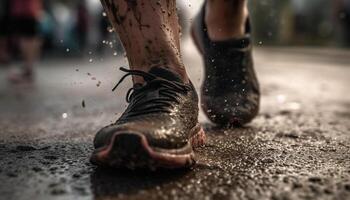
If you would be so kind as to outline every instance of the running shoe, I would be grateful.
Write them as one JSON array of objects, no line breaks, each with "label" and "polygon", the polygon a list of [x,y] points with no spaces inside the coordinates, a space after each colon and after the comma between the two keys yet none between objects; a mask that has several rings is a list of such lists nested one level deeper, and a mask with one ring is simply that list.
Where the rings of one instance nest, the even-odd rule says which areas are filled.
[{"label": "running shoe", "polygon": [[135,169],[138,168],[148,168],[152,169],[163,168],[178,168],[189,167],[195,164],[195,158],[193,148],[204,144],[205,134],[198,121],[198,96],[191,82],[187,83],[183,82],[178,75],[164,68],[154,67],[148,72],[120,68],[126,73],[113,90],[128,76],[141,76],[145,80],[144,84],[135,84],[127,93],[126,99],[129,104],[127,108],[120,118],[115,123],[108,126],[99,131],[95,137],[94,142],[95,150],[91,157],[91,162],[97,165],[110,167]]},{"label": "running shoe", "polygon": [[205,5],[203,8],[195,19],[192,28],[192,36],[197,46],[203,57],[205,65],[205,78],[201,90],[201,105],[208,118],[213,122],[219,125],[226,125],[241,126],[251,121],[259,113],[260,92],[258,80],[253,66],[251,34],[250,23],[247,19],[246,32],[244,37],[237,39],[231,39],[223,41],[213,41],[209,38],[204,20],[205,12]]}]

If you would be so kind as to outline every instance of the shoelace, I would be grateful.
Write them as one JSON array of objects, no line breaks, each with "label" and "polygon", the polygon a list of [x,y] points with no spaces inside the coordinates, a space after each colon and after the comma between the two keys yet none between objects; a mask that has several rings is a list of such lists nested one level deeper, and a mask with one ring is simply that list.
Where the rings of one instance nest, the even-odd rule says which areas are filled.
[{"label": "shoelace", "polygon": [[[126,95],[126,101],[131,104],[128,108],[125,113],[128,117],[132,116],[150,113],[155,112],[170,112],[169,109],[173,104],[174,101],[178,103],[178,93],[184,93],[190,90],[191,87],[182,83],[174,81],[170,81],[166,79],[156,76],[150,73],[138,70],[129,70],[122,67],[121,66],[120,70],[126,73],[119,81],[111,91],[115,91],[118,87],[127,77],[132,75],[137,76],[141,76],[145,81],[144,85],[139,84],[129,89]],[[145,99],[147,93],[156,90],[157,90],[162,97]]]}]

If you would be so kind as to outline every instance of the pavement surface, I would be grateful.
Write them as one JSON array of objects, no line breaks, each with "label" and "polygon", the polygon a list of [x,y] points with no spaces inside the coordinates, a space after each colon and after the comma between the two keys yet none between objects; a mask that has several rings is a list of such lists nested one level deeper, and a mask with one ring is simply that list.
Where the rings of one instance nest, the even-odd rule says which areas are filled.
[{"label": "pavement surface", "polygon": [[[350,52],[337,50],[291,48],[287,49],[275,48],[256,48],[255,61],[262,88],[262,103],[260,115],[250,124],[245,127],[231,129],[214,127],[201,112],[200,120],[205,128],[208,138],[207,146],[197,149],[198,165],[188,170],[164,171],[134,171],[97,168],[89,163],[88,159],[92,149],[92,141],[95,133],[102,127],[116,120],[125,107],[125,92],[132,82],[124,83],[114,94],[110,90],[122,75],[117,68],[127,64],[124,57],[109,57],[102,59],[94,55],[80,60],[72,59],[43,61],[38,67],[37,82],[34,86],[11,86],[6,83],[5,69],[0,68],[0,199],[8,200],[37,199],[223,199],[271,199],[275,200],[302,199],[350,199],[350,65]],[[203,74],[201,59],[191,43],[186,42],[183,54],[191,78],[199,89]]]}]

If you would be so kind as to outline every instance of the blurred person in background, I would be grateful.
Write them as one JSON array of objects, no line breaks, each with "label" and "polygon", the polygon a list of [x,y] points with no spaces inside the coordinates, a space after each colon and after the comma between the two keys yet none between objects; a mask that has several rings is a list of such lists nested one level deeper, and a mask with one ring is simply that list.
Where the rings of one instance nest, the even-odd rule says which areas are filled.
[{"label": "blurred person in background", "polygon": [[40,54],[41,45],[40,32],[40,21],[42,14],[43,8],[43,4],[42,0],[10,0],[9,5],[9,14],[11,25],[10,24],[11,35],[18,43],[19,48],[23,61],[23,65],[20,71],[14,71],[10,73],[9,77],[9,81],[13,83],[31,83],[34,79],[34,71],[33,67],[38,58]]},{"label": "blurred person in background", "polygon": [[42,54],[46,53],[46,54],[50,52],[55,46],[54,45],[56,32],[55,31],[55,27],[57,27],[56,19],[54,18],[53,13],[53,8],[52,4],[53,0],[46,0],[43,2],[44,10],[41,19],[40,26],[40,30],[41,34],[40,36],[42,39],[42,48],[40,48],[44,51]]},{"label": "blurred person in background", "polygon": [[336,0],[334,1],[335,7],[334,5],[335,11],[335,15],[336,21],[340,21],[341,29],[342,27],[343,37],[343,41],[345,46],[350,46],[350,0]]},{"label": "blurred person in background", "polygon": [[9,61],[8,45],[9,35],[9,24],[10,26],[9,19],[9,0],[2,0],[2,1],[0,4],[0,63],[5,63]]},{"label": "blurred person in background", "polygon": [[79,48],[81,52],[84,52],[86,48],[88,42],[89,20],[89,14],[88,10],[86,6],[86,2],[85,1],[81,1],[78,3],[77,10],[77,15],[76,17],[77,21],[76,26],[76,30]]}]

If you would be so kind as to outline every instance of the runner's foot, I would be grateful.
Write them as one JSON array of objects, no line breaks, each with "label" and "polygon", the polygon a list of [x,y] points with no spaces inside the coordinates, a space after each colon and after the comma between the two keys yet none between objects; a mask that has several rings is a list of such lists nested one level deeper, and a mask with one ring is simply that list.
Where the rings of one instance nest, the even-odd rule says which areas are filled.
[{"label": "runner's foot", "polygon": [[243,125],[251,121],[257,114],[259,109],[260,93],[258,81],[253,67],[252,50],[249,19],[247,20],[244,37],[215,41],[211,40],[208,35],[207,28],[205,21],[205,5],[202,10],[195,20],[192,27],[192,35],[196,45],[202,54],[205,62],[205,79],[202,88],[201,98],[203,110],[211,121],[219,125]]},{"label": "runner's foot", "polygon": [[198,121],[198,99],[197,94],[192,84],[183,82],[179,76],[171,71],[163,68],[153,67],[148,73],[143,71],[122,69],[126,74],[119,83],[123,81],[126,77],[130,75],[142,77],[145,81],[143,84],[137,83],[129,91],[127,95],[127,99],[129,106],[116,123],[108,126],[99,131],[96,136],[94,142],[95,150],[91,157],[91,162],[101,166],[135,168],[176,168],[189,167],[195,163],[193,148],[204,143],[205,135]]}]

